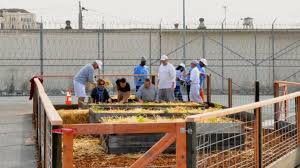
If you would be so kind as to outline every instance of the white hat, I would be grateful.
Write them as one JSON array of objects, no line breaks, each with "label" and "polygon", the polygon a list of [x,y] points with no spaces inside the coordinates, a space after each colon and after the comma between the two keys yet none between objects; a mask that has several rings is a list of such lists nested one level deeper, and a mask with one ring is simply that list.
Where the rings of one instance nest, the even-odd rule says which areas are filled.
[{"label": "white hat", "polygon": [[102,67],[102,61],[98,60],[95,60],[95,61],[97,64],[99,69],[103,68]]},{"label": "white hat", "polygon": [[206,59],[205,58],[201,58],[200,61],[201,62],[205,65],[207,66],[208,64]]},{"label": "white hat", "polygon": [[184,63],[180,63],[179,66],[183,66],[181,67],[185,68],[185,64]]},{"label": "white hat", "polygon": [[198,61],[196,60],[194,60],[190,63],[196,65],[198,64]]},{"label": "white hat", "polygon": [[168,56],[164,55],[162,55],[160,60],[165,61],[163,60],[168,60],[169,59]]}]

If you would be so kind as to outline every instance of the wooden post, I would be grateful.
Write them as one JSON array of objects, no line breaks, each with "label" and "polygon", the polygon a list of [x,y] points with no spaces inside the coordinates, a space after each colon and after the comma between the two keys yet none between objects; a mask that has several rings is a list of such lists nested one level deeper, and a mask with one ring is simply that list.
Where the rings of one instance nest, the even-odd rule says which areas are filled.
[{"label": "wooden post", "polygon": [[176,126],[176,168],[187,168],[186,151],[187,150],[186,145],[186,124],[184,123],[177,123]]},{"label": "wooden post", "polygon": [[[280,114],[279,116],[279,103],[275,103],[274,106],[274,129],[277,130],[278,126],[278,122]],[[274,98],[278,97],[279,95],[279,84],[280,83],[276,82],[274,84]]]},{"label": "wooden post", "polygon": [[297,133],[298,137],[298,149],[300,146],[300,96],[295,99],[295,104],[296,108],[295,106],[296,109],[295,114],[296,112],[296,117],[297,123],[296,121],[297,125],[297,131],[298,135]]},{"label": "wooden post", "polygon": [[231,108],[232,106],[232,79],[230,78],[228,78],[228,107]]},{"label": "wooden post", "polygon": [[255,81],[255,102],[259,102],[260,95],[259,94],[260,91],[259,86],[259,81]]},{"label": "wooden post", "polygon": [[196,123],[194,122],[188,122],[186,123],[187,129],[187,167],[190,168],[196,168],[197,166],[197,151],[196,149],[197,145],[196,128]]},{"label": "wooden post", "polygon": [[262,157],[262,124],[261,112],[261,108],[256,108],[255,111],[255,119],[254,136],[255,144],[254,148],[255,160],[255,167],[258,168],[262,168],[263,164],[262,163],[263,158]]},{"label": "wooden post", "polygon": [[211,103],[211,74],[207,75],[207,102],[208,104]]},{"label": "wooden post", "polygon": [[74,137],[73,132],[64,132],[63,135],[63,168],[73,168],[73,139]]}]

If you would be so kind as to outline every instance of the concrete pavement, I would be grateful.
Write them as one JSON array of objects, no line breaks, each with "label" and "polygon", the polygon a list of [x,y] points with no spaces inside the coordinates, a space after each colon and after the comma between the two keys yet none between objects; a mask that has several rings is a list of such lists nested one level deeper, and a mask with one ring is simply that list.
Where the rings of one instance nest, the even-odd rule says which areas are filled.
[{"label": "concrete pavement", "polygon": [[0,97],[0,168],[35,168],[35,145],[25,145],[25,140],[32,136],[32,122],[31,118],[32,108],[32,102],[28,100],[28,97]]}]

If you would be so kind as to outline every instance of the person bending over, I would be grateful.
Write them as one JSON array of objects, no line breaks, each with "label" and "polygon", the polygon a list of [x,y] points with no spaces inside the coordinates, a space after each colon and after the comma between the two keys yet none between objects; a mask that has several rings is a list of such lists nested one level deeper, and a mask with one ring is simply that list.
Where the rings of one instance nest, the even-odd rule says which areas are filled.
[{"label": "person bending over", "polygon": [[127,103],[130,96],[130,89],[131,91],[129,83],[127,82],[125,78],[120,78],[122,79],[118,79],[116,82],[117,88],[118,102],[123,103]]}]

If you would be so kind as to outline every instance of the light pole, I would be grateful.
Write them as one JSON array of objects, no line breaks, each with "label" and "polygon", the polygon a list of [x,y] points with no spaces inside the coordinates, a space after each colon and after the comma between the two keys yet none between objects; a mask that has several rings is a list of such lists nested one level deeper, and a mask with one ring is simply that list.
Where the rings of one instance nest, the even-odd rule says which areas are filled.
[{"label": "light pole", "polygon": [[79,30],[83,29],[83,18],[82,11],[89,11],[87,9],[81,6],[81,1],[79,1],[79,11],[78,22],[78,26]]}]

